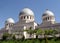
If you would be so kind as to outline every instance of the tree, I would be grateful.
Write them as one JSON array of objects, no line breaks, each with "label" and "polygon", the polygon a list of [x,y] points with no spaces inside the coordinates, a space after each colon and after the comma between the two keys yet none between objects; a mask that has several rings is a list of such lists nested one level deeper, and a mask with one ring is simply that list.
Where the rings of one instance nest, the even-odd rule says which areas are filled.
[{"label": "tree", "polygon": [[12,36],[13,41],[14,40],[16,39],[15,34],[12,35]]},{"label": "tree", "polygon": [[38,38],[38,35],[42,35],[43,33],[44,32],[40,29],[36,29],[35,31],[36,35],[36,38]]},{"label": "tree", "polygon": [[4,33],[2,37],[3,40],[9,39],[7,38],[12,36],[10,35],[12,34],[7,33]]},{"label": "tree", "polygon": [[48,30],[44,30],[44,33],[45,43],[48,43],[47,34],[48,36],[49,32]]},{"label": "tree", "polygon": [[57,29],[53,29],[53,31],[51,35],[53,36],[54,40],[58,39],[57,38],[56,34],[58,34],[58,30]]},{"label": "tree", "polygon": [[[46,43],[48,43],[48,40],[47,35],[50,35],[54,37],[55,38],[57,37],[54,35],[58,34],[58,31],[54,29],[50,29],[48,30],[44,30],[45,34],[44,32],[45,42]],[[49,37],[50,36],[48,36],[48,37]]]}]

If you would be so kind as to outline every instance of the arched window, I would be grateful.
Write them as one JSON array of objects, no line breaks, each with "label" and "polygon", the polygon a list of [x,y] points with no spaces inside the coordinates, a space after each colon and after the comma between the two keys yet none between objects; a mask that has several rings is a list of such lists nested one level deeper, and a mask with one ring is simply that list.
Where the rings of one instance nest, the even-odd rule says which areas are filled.
[{"label": "arched window", "polygon": [[27,16],[27,19],[29,19],[29,16]]},{"label": "arched window", "polygon": [[24,16],[24,20],[25,18],[27,16]]},{"label": "arched window", "polygon": [[5,25],[8,26],[8,24]]},{"label": "arched window", "polygon": [[31,15],[30,18],[31,20]]},{"label": "arched window", "polygon": [[46,19],[47,21],[47,16]]},{"label": "arched window", "polygon": [[21,16],[21,19],[23,19],[23,16]]},{"label": "arched window", "polygon": [[49,21],[49,16],[48,19]]}]

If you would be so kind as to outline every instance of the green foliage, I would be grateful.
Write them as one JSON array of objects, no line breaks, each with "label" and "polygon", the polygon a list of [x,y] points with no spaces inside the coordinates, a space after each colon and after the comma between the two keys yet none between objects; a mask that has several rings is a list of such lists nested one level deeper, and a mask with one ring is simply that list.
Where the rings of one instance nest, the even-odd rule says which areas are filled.
[{"label": "green foliage", "polygon": [[7,33],[4,33],[2,37],[3,39],[4,40],[5,40],[9,37],[11,37],[11,35]]},{"label": "green foliage", "polygon": [[[41,39],[41,42],[40,39],[25,39],[25,40],[3,40],[3,41],[0,41],[0,43],[45,43],[45,39]],[[52,40],[48,40],[48,42],[46,42],[46,43],[60,43],[60,39],[55,41],[53,38]],[[47,40],[47,39],[46,40]]]},{"label": "green foliage", "polygon": [[[3,41],[0,41],[0,43],[60,43],[60,39],[57,40],[55,36],[52,40],[47,40],[49,39],[45,36],[47,35],[51,35],[56,36],[54,35],[58,33],[58,31],[57,30],[53,30],[51,29],[47,30],[43,30],[39,29],[32,30],[30,26],[30,29],[28,30],[23,30],[26,31],[28,32],[26,33],[33,34],[35,33],[37,36],[38,37],[38,35],[44,35],[45,40],[44,38],[41,42],[41,40],[37,38],[35,39],[24,39],[24,35],[22,38],[23,39],[16,40],[15,35],[13,35],[6,33],[3,34]],[[15,39],[13,40],[7,40],[9,41],[5,40],[8,38],[6,37],[11,37],[12,35],[12,39]],[[59,40],[59,41],[58,42],[58,40]]]},{"label": "green foliage", "polygon": [[33,34],[34,33],[33,30],[29,30],[27,31],[29,34]]},{"label": "green foliage", "polygon": [[16,40],[14,39],[16,39],[15,35],[12,35],[12,39]]},{"label": "green foliage", "polygon": [[40,35],[44,32],[40,29],[39,29],[36,31],[36,35]]}]

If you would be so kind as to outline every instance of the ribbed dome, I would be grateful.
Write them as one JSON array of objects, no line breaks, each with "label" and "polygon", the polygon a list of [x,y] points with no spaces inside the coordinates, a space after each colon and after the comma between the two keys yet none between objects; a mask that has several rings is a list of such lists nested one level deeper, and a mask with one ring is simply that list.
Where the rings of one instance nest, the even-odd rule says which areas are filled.
[{"label": "ribbed dome", "polygon": [[24,8],[20,13],[21,16],[22,14],[25,15],[33,15],[34,17],[34,14],[32,10],[28,8]]},{"label": "ribbed dome", "polygon": [[13,19],[12,18],[8,18],[6,21],[6,23],[15,23]]},{"label": "ribbed dome", "polygon": [[50,16],[54,16],[54,13],[49,10],[46,10],[43,14],[42,16],[46,16],[46,15]]}]

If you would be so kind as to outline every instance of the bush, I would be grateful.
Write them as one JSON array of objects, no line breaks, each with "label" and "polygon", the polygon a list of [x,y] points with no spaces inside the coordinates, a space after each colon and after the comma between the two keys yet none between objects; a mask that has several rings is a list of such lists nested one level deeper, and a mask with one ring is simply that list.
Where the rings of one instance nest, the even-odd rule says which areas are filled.
[{"label": "bush", "polygon": [[9,34],[8,33],[4,33],[2,37],[3,40],[6,40],[8,38]]}]

